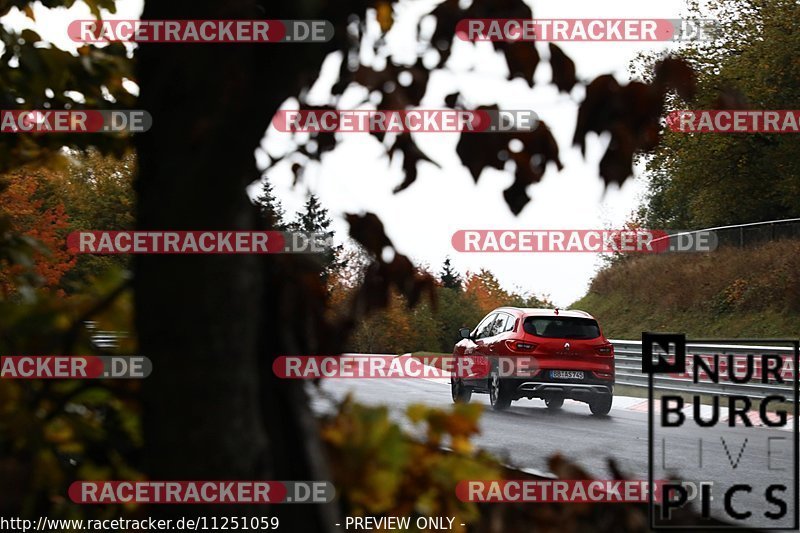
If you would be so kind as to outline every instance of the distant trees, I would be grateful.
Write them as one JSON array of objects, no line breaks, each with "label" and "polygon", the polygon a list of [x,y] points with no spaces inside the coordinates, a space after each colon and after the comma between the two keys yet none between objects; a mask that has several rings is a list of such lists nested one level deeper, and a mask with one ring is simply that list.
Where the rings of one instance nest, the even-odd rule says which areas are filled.
[{"label": "distant trees", "polygon": [[[134,151],[130,150],[120,157],[106,156],[94,149],[83,152],[74,151],[62,172],[54,173],[53,182],[59,196],[63,200],[70,219],[70,231],[91,230],[121,231],[134,229],[135,196],[133,189],[133,182],[136,169],[136,157]],[[68,293],[80,292],[91,282],[107,275],[110,269],[130,270],[130,257],[126,255],[102,255],[80,254],[74,267],[65,274],[61,284]]]},{"label": "distant trees", "polygon": [[310,192],[302,209],[297,213],[291,222],[286,222],[286,214],[279,199],[275,196],[273,187],[268,178],[263,177],[261,189],[254,201],[266,223],[268,228],[280,231],[297,232],[316,235],[318,240],[329,244],[325,252],[317,257],[323,266],[322,277],[325,282],[332,273],[342,266],[343,245],[334,243],[334,232],[331,228],[332,222],[328,209],[322,206],[319,197]]},{"label": "distant trees", "polygon": [[130,260],[122,255],[95,256],[86,254],[76,256],[66,251],[66,237],[69,232],[83,230],[124,230],[133,228],[134,197],[132,183],[135,166],[135,156],[131,150],[120,158],[104,155],[93,149],[85,151],[66,151],[54,166],[29,165],[13,170],[0,177],[0,196],[3,206],[0,216],[0,232],[17,233],[31,250],[31,254],[17,253],[0,258],[0,290],[6,295],[30,289],[43,289],[53,291],[60,296],[82,291],[93,281],[106,274],[111,266],[126,268]]},{"label": "distant trees", "polygon": [[507,305],[526,307],[552,307],[550,302],[519,290],[511,291],[505,290],[492,272],[485,268],[475,273],[467,273],[465,278],[453,267],[450,259],[446,258],[439,272],[435,308],[425,301],[413,308],[408,307],[404,298],[394,294],[388,308],[371,316],[359,324],[351,340],[350,349],[355,352],[378,353],[402,353],[422,351],[450,352],[459,338],[458,331],[461,327],[474,327],[481,318],[496,307]]},{"label": "distant trees", "polygon": [[467,292],[460,288],[448,288],[442,284],[437,290],[438,302],[438,312],[435,317],[437,328],[437,348],[426,348],[430,350],[437,350],[441,352],[452,352],[453,346],[459,339],[458,329],[462,327],[473,328],[481,318],[485,315],[485,311],[480,307],[474,295]]},{"label": "distant trees", "polygon": [[497,307],[507,304],[510,296],[506,291],[502,289],[498,280],[488,269],[482,269],[477,272],[467,276],[465,287],[465,292],[476,300],[478,307],[482,310],[488,311]]},{"label": "distant trees", "polygon": [[[641,214],[647,227],[687,229],[800,216],[800,153],[797,149],[796,134],[747,134],[683,133],[667,131],[663,141],[647,164],[646,176],[649,181],[649,193]],[[672,94],[667,105],[673,109],[750,109],[775,110],[796,109],[800,96],[800,33],[797,26],[797,2],[793,0],[736,0],[728,2],[711,2],[712,13],[695,11],[697,18],[715,18],[720,24],[719,38],[707,43],[694,41],[685,44],[679,53],[698,73],[698,94],[695,101],[690,102]],[[656,57],[648,55],[636,62],[632,67],[647,73]]]}]

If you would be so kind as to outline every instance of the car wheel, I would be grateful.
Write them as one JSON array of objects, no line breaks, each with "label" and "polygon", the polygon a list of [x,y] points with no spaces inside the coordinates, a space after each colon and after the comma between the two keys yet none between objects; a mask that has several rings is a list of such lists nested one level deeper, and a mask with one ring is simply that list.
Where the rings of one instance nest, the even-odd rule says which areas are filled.
[{"label": "car wheel", "polygon": [[589,402],[589,406],[591,411],[593,415],[600,416],[607,415],[610,411],[613,397],[610,395],[602,395],[596,397]]},{"label": "car wheel", "polygon": [[553,397],[545,399],[545,403],[548,409],[553,410],[560,410],[563,405],[564,401],[564,397]]},{"label": "car wheel", "polygon": [[452,377],[451,378],[451,392],[452,398],[454,403],[467,403],[470,401],[472,394],[472,388],[464,385],[462,380]]},{"label": "car wheel", "polygon": [[488,388],[489,390],[490,403],[493,409],[498,411],[503,410],[509,407],[512,401],[506,385],[501,381],[497,369],[492,369],[489,378]]}]

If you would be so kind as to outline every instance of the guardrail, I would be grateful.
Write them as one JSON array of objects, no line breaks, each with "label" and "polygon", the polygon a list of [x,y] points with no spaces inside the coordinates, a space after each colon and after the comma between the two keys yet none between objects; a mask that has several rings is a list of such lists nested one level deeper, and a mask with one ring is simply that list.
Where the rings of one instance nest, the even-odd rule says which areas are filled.
[{"label": "guardrail", "polygon": [[[788,398],[793,397],[793,375],[798,370],[792,366],[791,373],[782,384],[774,383],[767,384],[755,383],[740,384],[724,381],[721,375],[719,384],[708,385],[703,383],[694,384],[689,374],[684,376],[659,374],[655,378],[654,385],[657,390],[689,393],[724,394],[733,394],[758,399],[771,395],[780,394]],[[616,384],[648,389],[648,375],[642,372],[642,345],[641,341],[611,339],[615,352]],[[687,354],[695,354],[709,356],[716,354],[723,356],[732,355],[735,361],[744,359],[747,354],[773,354],[791,358],[794,350],[789,347],[749,345],[687,343]],[[127,337],[125,332],[97,330],[97,323],[87,322],[93,344],[99,348],[110,350],[116,348],[120,339]]]},{"label": "guardrail", "polygon": [[[657,374],[654,379],[654,386],[657,390],[689,393],[724,394],[733,394],[758,399],[771,395],[779,394],[789,398],[793,397],[793,377],[797,369],[791,364],[791,373],[784,377],[784,383],[772,383],[762,384],[760,379],[744,384],[729,382],[720,371],[720,384],[693,383],[691,375]],[[620,340],[610,340],[615,350],[616,384],[644,388],[648,388],[648,375],[642,372],[642,341]],[[793,349],[789,347],[748,345],[693,343],[687,343],[687,354],[706,356],[721,355],[720,360],[727,360],[727,354],[732,355],[734,364],[740,361],[744,362],[746,354],[771,354],[787,357],[792,361]],[[756,373],[760,370],[760,365],[755,364]],[[737,372],[736,376],[743,375],[743,372]]]},{"label": "guardrail", "polygon": [[[775,220],[715,227],[677,233],[672,234],[665,238],[669,239],[697,234],[712,233],[716,236],[717,246],[731,246],[742,247],[780,239],[800,239],[800,218],[787,219]],[[655,238],[654,242],[660,240]]]},{"label": "guardrail", "polygon": [[113,350],[119,346],[119,340],[122,339],[127,338],[127,332],[98,330],[96,321],[87,321],[83,323],[88,331],[89,331],[91,343],[97,348],[101,350]]}]

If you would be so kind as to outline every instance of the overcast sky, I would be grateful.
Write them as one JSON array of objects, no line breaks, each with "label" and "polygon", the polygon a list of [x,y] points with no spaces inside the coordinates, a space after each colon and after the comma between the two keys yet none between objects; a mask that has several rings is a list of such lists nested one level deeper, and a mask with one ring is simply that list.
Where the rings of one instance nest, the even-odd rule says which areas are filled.
[{"label": "overcast sky", "polygon": [[[417,180],[409,189],[395,195],[390,191],[403,180],[398,159],[390,165],[380,144],[368,134],[346,133],[336,151],[324,156],[322,165],[309,167],[299,189],[292,189],[293,176],[288,163],[271,171],[269,176],[290,211],[301,207],[307,188],[319,195],[324,205],[338,216],[337,230],[344,233],[348,228],[339,215],[346,212],[372,211],[379,215],[398,250],[437,270],[447,255],[461,272],[488,268],[496,274],[505,288],[548,295],[557,304],[565,307],[583,295],[600,261],[596,254],[556,253],[459,253],[451,248],[451,235],[459,229],[573,229],[619,227],[635,209],[644,191],[642,179],[629,180],[624,186],[605,189],[596,169],[609,139],[591,134],[585,161],[578,150],[570,147],[578,104],[583,96],[583,87],[577,87],[570,96],[559,94],[550,83],[550,65],[544,61],[537,68],[533,90],[521,78],[508,83],[506,62],[493,51],[490,43],[457,42],[445,72],[437,72],[431,79],[421,108],[441,107],[444,95],[459,91],[470,105],[499,102],[503,109],[533,109],[550,126],[562,149],[560,158],[565,167],[560,173],[552,164],[541,182],[527,189],[533,199],[517,217],[511,214],[501,194],[513,181],[513,166],[504,171],[485,170],[476,186],[454,152],[459,134],[414,134],[419,145],[441,168],[421,162]],[[530,1],[536,18],[680,18],[686,11],[684,0],[637,3],[621,0],[599,3],[588,0],[563,0],[558,2]],[[621,81],[628,81],[627,67],[641,49],[666,50],[670,43],[575,43],[557,43],[576,62],[579,79],[590,80],[601,74],[612,73]],[[393,52],[413,63],[416,51],[413,37],[419,15],[432,2],[413,0],[401,3],[394,26],[387,39]],[[338,58],[330,58],[312,95],[319,95],[321,104],[338,67]],[[281,153],[285,135],[270,130],[262,146],[270,153]],[[359,103],[364,93],[355,90],[345,94],[342,108]],[[547,43],[537,45],[543,59],[548,56]]]},{"label": "overcast sky", "polygon": [[[451,235],[460,229],[572,229],[620,227],[637,205],[644,190],[641,179],[628,180],[623,187],[604,188],[597,169],[608,139],[591,135],[585,159],[570,144],[573,135],[577,105],[583,97],[583,87],[576,87],[570,95],[559,94],[550,84],[547,44],[537,44],[543,60],[536,71],[534,90],[520,79],[508,83],[505,61],[486,43],[457,42],[444,71],[432,75],[422,107],[442,107],[443,96],[459,90],[469,105],[498,102],[504,109],[533,109],[550,126],[560,146],[564,171],[550,166],[542,182],[528,188],[532,199],[519,216],[512,216],[501,194],[513,181],[513,167],[503,171],[485,170],[477,186],[454,152],[459,134],[415,134],[419,146],[442,167],[420,163],[417,183],[395,196],[390,191],[402,181],[399,157],[390,165],[379,142],[368,134],[344,134],[337,150],[324,156],[323,165],[310,165],[298,187],[292,187],[293,176],[288,164],[275,167],[268,175],[289,213],[300,209],[308,189],[318,194],[335,219],[335,229],[344,236],[347,230],[342,213],[370,211],[379,215],[398,250],[437,270],[446,256],[450,256],[455,267],[462,272],[488,268],[496,274],[505,288],[547,295],[557,304],[564,307],[583,295],[600,261],[595,254],[557,253],[522,254],[460,253],[451,248]],[[529,1],[537,18],[680,18],[686,14],[685,0],[635,3],[628,0],[611,0],[601,3],[590,0],[533,1]],[[579,79],[590,80],[601,74],[612,73],[621,81],[628,81],[627,66],[638,51],[646,49],[666,50],[670,43],[575,42],[558,44],[575,61]],[[389,47],[400,61],[413,62],[418,49],[414,37],[419,16],[436,3],[426,0],[405,0],[396,5],[396,22],[386,39]],[[71,47],[65,31],[71,19],[89,18],[88,8],[79,3],[69,10],[35,8],[37,32],[62,47]],[[338,69],[338,57],[330,57],[311,95],[323,104]],[[255,156],[262,166],[268,161],[265,153],[279,154],[287,147],[286,136],[270,129]],[[121,0],[116,18],[137,18],[142,11],[142,0]],[[341,108],[358,105],[365,93],[352,89],[345,93]],[[11,13],[2,22],[18,28],[34,26],[23,15]]]}]

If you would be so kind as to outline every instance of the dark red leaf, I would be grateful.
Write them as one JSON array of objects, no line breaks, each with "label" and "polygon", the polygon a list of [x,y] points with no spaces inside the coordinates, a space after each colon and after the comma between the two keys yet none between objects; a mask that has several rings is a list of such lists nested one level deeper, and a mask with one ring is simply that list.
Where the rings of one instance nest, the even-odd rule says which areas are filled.
[{"label": "dark red leaf", "polygon": [[674,89],[682,99],[689,100],[695,97],[697,89],[697,80],[695,72],[685,60],[678,58],[668,57],[656,63],[654,70],[654,84],[664,93],[668,89]]},{"label": "dark red leaf", "polygon": [[363,246],[367,252],[379,257],[386,246],[393,246],[390,240],[385,234],[383,224],[375,214],[371,213],[366,213],[362,215],[350,214],[346,214],[346,219],[350,227],[349,233],[351,237]]},{"label": "dark red leaf", "polygon": [[540,60],[540,56],[533,42],[517,41],[513,42],[494,42],[495,49],[502,51],[505,57],[509,70],[509,79],[513,79],[518,77],[523,78],[532,88],[534,84],[533,78]]},{"label": "dark red leaf", "polygon": [[440,56],[440,60],[437,66],[440,67],[446,62],[449,57],[456,27],[459,21],[464,18],[464,13],[459,6],[459,0],[445,0],[434,9],[431,13],[436,19],[436,27],[431,38],[431,43],[434,48],[439,51]]},{"label": "dark red leaf", "polygon": [[594,132],[599,133],[606,130],[611,122],[621,112],[618,108],[619,104],[620,87],[613,75],[601,75],[591,82],[586,89],[586,94],[584,100],[579,107],[575,133],[572,144],[580,146],[582,154],[585,154],[585,137],[588,132]]},{"label": "dark red leaf", "polygon": [[635,152],[638,148],[633,137],[628,129],[620,126],[612,132],[612,138],[607,150],[600,162],[599,168],[600,174],[606,184],[616,183],[621,184],[633,173],[633,158]]},{"label": "dark red leaf", "polygon": [[553,43],[549,43],[550,58],[550,62],[553,74],[552,83],[558,88],[560,92],[570,93],[575,84],[577,83],[575,63],[557,46]]},{"label": "dark red leaf", "polygon": [[446,106],[450,108],[456,108],[457,102],[459,96],[458,92],[447,95],[444,100]]},{"label": "dark red leaf", "polygon": [[390,160],[395,151],[401,151],[404,156],[403,161],[404,181],[393,190],[394,193],[400,192],[410,186],[417,179],[417,164],[421,161],[427,161],[439,167],[441,166],[431,159],[419,149],[409,133],[405,133],[398,136],[390,152]]},{"label": "dark red leaf", "polygon": [[473,180],[477,182],[484,168],[489,167],[501,170],[504,166],[506,159],[501,159],[498,154],[507,149],[507,141],[503,135],[498,133],[462,133],[456,148],[456,152],[462,163],[469,170]]}]

